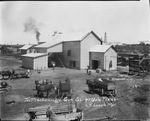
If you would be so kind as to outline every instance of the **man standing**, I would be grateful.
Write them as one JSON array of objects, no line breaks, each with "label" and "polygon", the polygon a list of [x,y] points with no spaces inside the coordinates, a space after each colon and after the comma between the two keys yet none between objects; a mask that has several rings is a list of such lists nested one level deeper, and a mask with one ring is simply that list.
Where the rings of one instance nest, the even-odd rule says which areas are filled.
[{"label": "man standing", "polygon": [[90,67],[88,64],[87,69],[87,74],[88,74]]},{"label": "man standing", "polygon": [[55,66],[55,62],[52,62],[53,69],[54,71]]},{"label": "man standing", "polygon": [[52,114],[51,107],[48,107],[47,111],[46,112],[46,116],[50,119],[47,121],[51,121],[51,116]]}]

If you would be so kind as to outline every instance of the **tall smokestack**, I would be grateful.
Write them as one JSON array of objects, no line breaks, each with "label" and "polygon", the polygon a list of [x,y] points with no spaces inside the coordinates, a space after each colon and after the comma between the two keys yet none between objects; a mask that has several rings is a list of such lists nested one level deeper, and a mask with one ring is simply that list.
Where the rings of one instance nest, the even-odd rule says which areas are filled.
[{"label": "tall smokestack", "polygon": [[107,35],[105,31],[104,38],[104,43],[107,44],[108,43],[107,40]]}]

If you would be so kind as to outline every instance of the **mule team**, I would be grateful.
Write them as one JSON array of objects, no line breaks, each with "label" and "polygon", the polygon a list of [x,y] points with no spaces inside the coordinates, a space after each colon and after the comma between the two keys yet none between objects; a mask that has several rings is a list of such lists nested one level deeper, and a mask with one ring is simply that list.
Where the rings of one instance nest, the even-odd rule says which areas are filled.
[{"label": "mule team", "polygon": [[37,96],[39,97],[43,97],[44,92],[46,92],[46,97],[52,96],[52,95],[56,98],[58,92],[58,88],[57,87],[53,82],[54,81],[50,80],[46,79],[47,80],[36,80],[35,82],[35,86],[36,84],[35,88],[37,92]]}]

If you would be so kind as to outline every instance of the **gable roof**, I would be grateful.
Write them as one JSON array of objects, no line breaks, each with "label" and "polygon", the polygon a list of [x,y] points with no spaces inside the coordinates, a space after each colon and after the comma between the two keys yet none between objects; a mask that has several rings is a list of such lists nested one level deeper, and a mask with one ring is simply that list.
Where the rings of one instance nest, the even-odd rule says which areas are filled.
[{"label": "gable roof", "polygon": [[109,45],[96,45],[89,51],[92,52],[100,52],[105,53],[108,49],[112,47],[114,50],[113,46]]},{"label": "gable roof", "polygon": [[65,34],[61,34],[55,37],[53,37],[53,39],[49,42],[47,42],[43,44],[36,46],[34,47],[39,48],[48,48],[52,46],[56,45],[63,42],[77,41],[81,41],[85,38],[90,34],[92,33],[94,36],[100,40],[98,41],[101,41],[100,38],[98,38],[98,36],[92,31],[90,32],[82,32],[78,33],[80,32],[75,33]]},{"label": "gable roof", "polygon": [[25,45],[19,49],[26,50],[32,47],[34,45]]}]

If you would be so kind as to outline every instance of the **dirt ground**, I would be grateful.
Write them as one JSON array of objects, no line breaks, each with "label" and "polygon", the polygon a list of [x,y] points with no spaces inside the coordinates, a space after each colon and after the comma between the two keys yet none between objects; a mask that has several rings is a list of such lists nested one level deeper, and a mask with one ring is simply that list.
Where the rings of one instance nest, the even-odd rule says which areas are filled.
[{"label": "dirt ground", "polygon": [[[0,92],[1,96],[1,103],[0,107],[1,111],[1,119],[25,119],[26,115],[24,112],[24,109],[32,107],[47,105],[53,105],[58,104],[54,100],[46,101],[34,101],[26,102],[27,97],[31,99],[35,98],[36,91],[34,91],[35,87],[34,81],[37,79],[52,79],[57,86],[59,80],[68,76],[71,81],[71,86],[73,93],[72,99],[76,100],[78,108],[82,109],[84,113],[84,119],[97,118],[102,118],[106,116],[112,117],[116,116],[116,119],[139,119],[143,121],[150,120],[150,104],[149,106],[150,98],[150,75],[142,76],[129,76],[126,74],[120,74],[119,72],[127,68],[118,67],[118,71],[101,72],[103,74],[96,73],[93,69],[91,75],[87,75],[86,70],[78,70],[63,68],[56,67],[54,71],[50,68],[46,70],[42,70],[39,74],[38,71],[32,71],[31,78],[25,79],[27,78],[22,78],[11,80],[8,79],[2,80],[0,76],[1,81],[5,81],[9,83],[12,87],[11,91]],[[96,77],[96,76],[113,77],[112,80],[116,83],[117,89],[117,94],[115,98],[111,98],[110,99],[98,96],[97,94],[89,94],[84,90],[88,90],[86,83],[86,79],[90,79]],[[21,68],[21,60],[13,57],[1,56],[0,61],[0,70],[6,69],[13,70],[11,69],[25,70]],[[95,99],[101,99],[100,101]],[[109,100],[111,99],[114,101]]]}]

